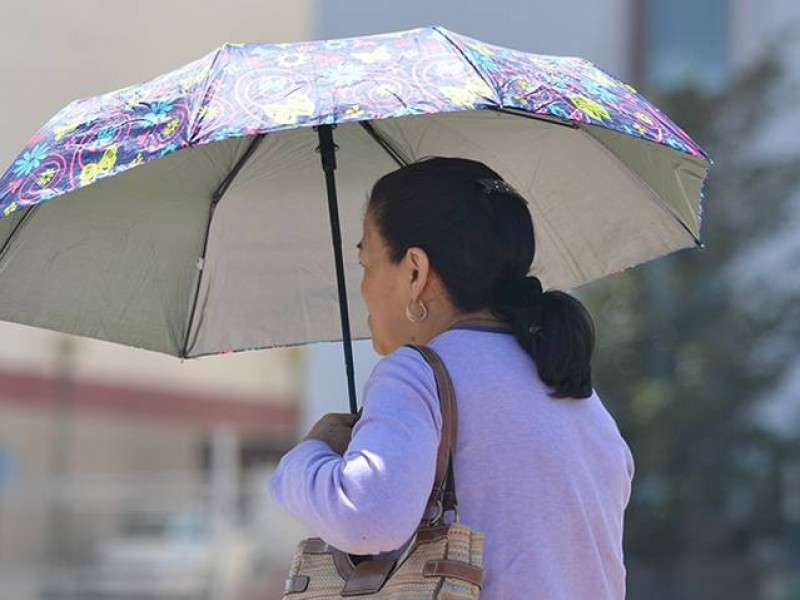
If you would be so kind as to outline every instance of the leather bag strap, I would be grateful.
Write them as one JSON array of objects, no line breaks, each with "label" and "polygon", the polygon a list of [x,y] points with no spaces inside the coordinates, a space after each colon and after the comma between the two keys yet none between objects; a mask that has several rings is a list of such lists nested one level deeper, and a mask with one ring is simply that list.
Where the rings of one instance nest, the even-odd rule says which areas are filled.
[{"label": "leather bag strap", "polygon": [[445,365],[437,353],[428,346],[408,345],[421,354],[433,371],[437,387],[442,419],[441,437],[437,455],[436,474],[426,513],[426,521],[435,520],[440,517],[439,508],[444,512],[453,511],[457,505],[452,460],[457,438],[457,410],[454,386]]},{"label": "leather bag strap", "polygon": [[[436,476],[423,523],[427,528],[418,530],[415,543],[438,540],[447,537],[447,527],[432,527],[433,523],[440,520],[443,513],[455,509],[457,505],[453,473],[452,458],[457,437],[457,417],[454,388],[450,377],[441,359],[435,351],[425,346],[408,345],[420,353],[434,372],[442,419],[442,431],[437,455]],[[355,564],[346,553],[330,546],[317,537],[306,541],[304,552],[310,554],[331,553],[337,570],[346,583],[340,597],[362,596],[377,593],[392,574],[396,565],[395,561],[372,559]],[[426,562],[423,575],[429,577],[456,577],[472,583],[479,582],[477,571],[466,565],[461,565],[449,560]],[[308,578],[296,577],[287,582],[287,592],[307,589]]]}]

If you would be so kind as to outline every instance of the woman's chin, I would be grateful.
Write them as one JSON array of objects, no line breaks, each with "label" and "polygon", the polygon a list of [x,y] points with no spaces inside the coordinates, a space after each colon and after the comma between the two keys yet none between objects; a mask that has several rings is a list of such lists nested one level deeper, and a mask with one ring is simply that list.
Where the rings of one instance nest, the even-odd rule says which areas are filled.
[{"label": "woman's chin", "polygon": [[383,343],[373,335],[371,339],[373,349],[378,355],[383,356],[387,355],[389,353]]},{"label": "woman's chin", "polygon": [[376,339],[374,335],[371,338],[372,346],[373,350],[378,354],[381,355],[385,355],[385,352],[382,351],[382,347],[378,340]]},{"label": "woman's chin", "polygon": [[371,315],[367,314],[367,327],[369,332],[373,350],[380,355],[379,345],[372,327],[372,320]]}]

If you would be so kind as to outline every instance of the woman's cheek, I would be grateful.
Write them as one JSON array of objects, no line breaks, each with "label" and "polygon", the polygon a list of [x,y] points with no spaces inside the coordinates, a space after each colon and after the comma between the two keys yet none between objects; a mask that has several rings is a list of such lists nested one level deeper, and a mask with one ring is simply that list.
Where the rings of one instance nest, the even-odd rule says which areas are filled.
[{"label": "woman's cheek", "polygon": [[368,277],[366,269],[362,266],[362,273],[360,285],[360,290],[362,298],[365,302],[365,305],[368,301]]}]

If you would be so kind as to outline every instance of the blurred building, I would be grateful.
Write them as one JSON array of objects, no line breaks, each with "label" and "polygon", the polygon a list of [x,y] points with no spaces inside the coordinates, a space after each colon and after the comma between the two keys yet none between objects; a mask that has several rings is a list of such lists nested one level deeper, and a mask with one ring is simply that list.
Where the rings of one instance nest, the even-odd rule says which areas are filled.
[{"label": "blurred building", "polygon": [[[347,410],[341,348],[332,344],[301,350],[278,350],[188,361],[10,324],[0,324],[0,598],[91,597],[77,585],[101,574],[130,568],[128,579],[107,579],[117,597],[144,597],[142,590],[119,591],[129,581],[158,581],[175,564],[172,580],[204,563],[209,539],[218,554],[233,558],[246,544],[240,543],[243,523],[266,578],[260,598],[268,598],[280,584],[287,556],[303,529],[266,506],[263,479],[277,458],[320,412]],[[32,0],[5,2],[0,9],[0,75],[0,165],[7,166],[39,125],[71,100],[130,85],[196,59],[225,42],[273,42],[361,35],[437,24],[487,42],[539,53],[583,56],[625,80],[667,90],[690,82],[720,90],[800,13],[800,6],[790,0],[622,0],[539,2],[508,0],[500,5],[476,0],[409,1],[389,4],[364,0],[198,3],[184,0],[119,4],[89,0],[80,4]],[[248,597],[231,593],[235,564],[212,567],[214,598]],[[786,121],[798,116],[782,115],[783,125],[770,132],[763,144],[773,152],[792,148],[797,141]],[[358,389],[377,358],[366,341],[356,345]],[[796,241],[791,236],[769,250],[770,269],[782,266]],[[786,422],[791,406],[778,400],[776,422]],[[787,385],[780,398],[797,398],[799,379]],[[237,579],[259,582],[258,571]]]}]

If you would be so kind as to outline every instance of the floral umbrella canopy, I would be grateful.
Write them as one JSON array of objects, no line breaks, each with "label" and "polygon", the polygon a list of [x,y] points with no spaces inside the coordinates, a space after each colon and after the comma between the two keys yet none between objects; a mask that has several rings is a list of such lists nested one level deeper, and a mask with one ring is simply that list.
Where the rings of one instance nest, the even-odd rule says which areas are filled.
[{"label": "floral umbrella canopy", "polygon": [[[366,195],[377,178],[401,165],[432,154],[480,159],[496,170],[529,200],[538,242],[533,270],[547,287],[571,288],[679,249],[700,244],[701,188],[709,166],[708,156],[678,127],[633,89],[583,59],[536,55],[485,44],[437,27],[367,37],[291,44],[227,44],[202,59],[147,82],[69,104],[39,130],[0,180],[0,319],[123,343],[185,357],[344,338],[339,314],[347,281],[356,337],[368,337],[364,309],[358,298],[356,252]],[[343,252],[331,253],[331,222],[340,220]],[[344,256],[338,284],[334,257]]]}]

